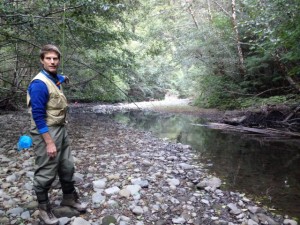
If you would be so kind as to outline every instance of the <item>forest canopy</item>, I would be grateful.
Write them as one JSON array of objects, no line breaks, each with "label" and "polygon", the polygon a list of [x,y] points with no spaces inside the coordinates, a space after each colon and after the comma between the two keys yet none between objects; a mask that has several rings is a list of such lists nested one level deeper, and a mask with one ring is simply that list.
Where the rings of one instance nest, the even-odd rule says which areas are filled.
[{"label": "forest canopy", "polygon": [[38,55],[40,47],[49,43],[59,46],[63,55],[61,60],[60,73],[70,76],[71,84],[64,89],[70,101],[103,101],[107,102],[138,101],[153,99],[162,99],[167,93],[186,98],[192,98],[195,104],[201,107],[232,108],[241,108],[259,104],[296,103],[300,89],[299,81],[300,75],[300,2],[296,0],[168,0],[127,0],[123,1],[111,0],[60,0],[56,1],[34,0],[1,0],[0,5],[0,109],[17,109],[24,106],[28,84],[41,68]]}]

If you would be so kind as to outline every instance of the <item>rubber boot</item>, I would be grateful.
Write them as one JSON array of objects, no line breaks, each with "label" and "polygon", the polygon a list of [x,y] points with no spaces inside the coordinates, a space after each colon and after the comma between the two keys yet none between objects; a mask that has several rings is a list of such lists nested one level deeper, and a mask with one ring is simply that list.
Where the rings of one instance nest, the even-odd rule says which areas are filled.
[{"label": "rubber boot", "polygon": [[76,191],[72,191],[74,192],[70,194],[63,194],[63,199],[60,205],[63,206],[68,206],[73,208],[80,212],[86,212],[87,206],[87,204],[81,203],[79,199],[79,197]]},{"label": "rubber boot", "polygon": [[54,215],[51,209],[50,203],[49,202],[47,203],[39,204],[38,209],[39,207],[39,218],[45,223],[43,224],[50,225],[56,225],[60,222],[59,221]]}]

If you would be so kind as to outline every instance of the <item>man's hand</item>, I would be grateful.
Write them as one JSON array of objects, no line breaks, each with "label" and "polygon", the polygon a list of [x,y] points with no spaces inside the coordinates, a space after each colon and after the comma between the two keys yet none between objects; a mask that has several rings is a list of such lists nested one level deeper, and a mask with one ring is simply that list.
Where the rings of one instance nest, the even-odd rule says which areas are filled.
[{"label": "man's hand", "polygon": [[50,132],[45,132],[47,133],[43,133],[42,136],[46,144],[47,155],[51,158],[55,158],[57,154],[57,149],[55,143],[49,133]]},{"label": "man's hand", "polygon": [[49,142],[46,146],[47,151],[47,155],[51,158],[55,158],[57,154],[57,151],[56,146],[54,142],[50,143]]},{"label": "man's hand", "polygon": [[65,79],[64,80],[65,83],[68,84],[69,84],[70,81],[68,76],[64,76]]}]

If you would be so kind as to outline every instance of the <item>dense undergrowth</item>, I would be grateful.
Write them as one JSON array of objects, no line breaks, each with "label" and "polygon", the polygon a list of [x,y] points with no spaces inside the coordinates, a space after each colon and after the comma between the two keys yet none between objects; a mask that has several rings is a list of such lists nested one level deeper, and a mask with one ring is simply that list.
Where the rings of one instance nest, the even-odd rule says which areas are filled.
[{"label": "dense undergrowth", "polygon": [[288,95],[264,97],[245,97],[231,98],[227,98],[221,95],[217,97],[206,100],[208,101],[203,101],[203,99],[196,99],[194,103],[196,106],[206,108],[216,108],[221,110],[225,110],[244,109],[252,107],[257,108],[266,106],[279,105],[286,105],[292,107],[292,108],[298,106],[300,102],[300,96],[299,96],[295,94],[290,94]]}]

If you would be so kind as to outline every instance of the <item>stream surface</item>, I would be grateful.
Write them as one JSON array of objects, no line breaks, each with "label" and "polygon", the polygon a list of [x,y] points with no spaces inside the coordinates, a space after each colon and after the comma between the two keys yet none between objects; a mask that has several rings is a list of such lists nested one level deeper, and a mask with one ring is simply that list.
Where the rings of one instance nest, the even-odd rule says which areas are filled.
[{"label": "stream surface", "polygon": [[204,126],[197,126],[194,124],[202,124],[206,122],[198,117],[186,115],[174,115],[151,112],[132,111],[125,113],[116,113],[112,115],[113,119],[124,124],[147,131],[151,131],[154,135],[192,146],[199,156],[199,161],[205,162],[210,172],[223,180],[222,188],[243,193],[255,200],[275,209],[279,214],[300,218],[300,140],[294,139],[271,138],[266,136],[237,133],[210,129]]}]

